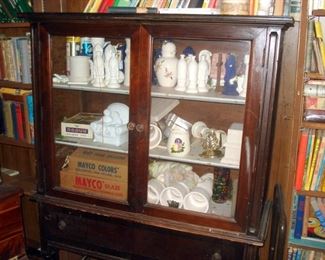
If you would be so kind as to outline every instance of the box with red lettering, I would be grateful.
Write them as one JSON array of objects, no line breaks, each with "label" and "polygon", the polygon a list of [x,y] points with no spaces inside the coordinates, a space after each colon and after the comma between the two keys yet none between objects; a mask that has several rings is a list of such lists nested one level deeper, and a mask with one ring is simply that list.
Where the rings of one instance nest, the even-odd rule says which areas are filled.
[{"label": "box with red lettering", "polygon": [[127,200],[127,194],[128,180],[127,171],[128,167],[127,159],[127,155],[118,153],[82,148],[77,148],[72,154],[68,156],[68,166],[60,171],[60,187],[90,195],[114,200],[124,201]]}]

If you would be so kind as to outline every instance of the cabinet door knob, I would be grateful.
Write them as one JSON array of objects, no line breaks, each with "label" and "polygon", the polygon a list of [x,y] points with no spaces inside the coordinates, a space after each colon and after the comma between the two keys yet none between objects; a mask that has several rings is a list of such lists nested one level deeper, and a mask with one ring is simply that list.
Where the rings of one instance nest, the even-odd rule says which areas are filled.
[{"label": "cabinet door knob", "polygon": [[144,125],[142,124],[137,124],[136,127],[137,132],[143,132],[144,128]]},{"label": "cabinet door knob", "polygon": [[59,230],[64,230],[66,227],[66,222],[62,220],[61,219],[58,223],[58,225],[57,225]]},{"label": "cabinet door knob", "polygon": [[136,125],[134,122],[129,122],[127,125],[128,130],[133,131],[135,129]]}]

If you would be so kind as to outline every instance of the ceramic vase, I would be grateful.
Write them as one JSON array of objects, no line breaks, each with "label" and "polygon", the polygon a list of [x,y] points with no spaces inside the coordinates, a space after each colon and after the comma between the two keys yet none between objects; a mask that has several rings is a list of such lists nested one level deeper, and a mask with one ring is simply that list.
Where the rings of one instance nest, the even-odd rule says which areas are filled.
[{"label": "ceramic vase", "polygon": [[207,84],[208,80],[209,69],[209,65],[205,55],[200,56],[200,60],[198,66],[198,91],[201,92],[208,92]]},{"label": "ceramic vase", "polygon": [[176,47],[174,43],[165,41],[162,46],[162,57],[158,58],[154,66],[159,86],[164,87],[170,87],[168,88],[175,87],[175,86],[177,82],[177,72],[178,60],[176,57]]},{"label": "ceramic vase", "polygon": [[168,138],[167,146],[168,152],[171,156],[179,157],[183,157],[187,155],[190,151],[190,141],[189,132],[185,130],[179,129],[173,129],[170,134]]}]

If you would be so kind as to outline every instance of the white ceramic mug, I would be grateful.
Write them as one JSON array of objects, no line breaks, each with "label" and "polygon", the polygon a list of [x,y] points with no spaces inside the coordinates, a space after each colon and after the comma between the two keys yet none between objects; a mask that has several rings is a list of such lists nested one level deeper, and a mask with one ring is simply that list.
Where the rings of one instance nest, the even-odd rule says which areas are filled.
[{"label": "white ceramic mug", "polygon": [[171,156],[180,157],[186,156],[190,151],[190,139],[189,132],[185,130],[177,129],[173,129],[170,134],[168,138],[167,147],[168,152]]},{"label": "white ceramic mug", "polygon": [[204,188],[200,187],[195,187],[194,189],[185,196],[183,203],[184,209],[200,212],[205,213],[209,211],[209,207],[210,203],[209,203],[211,196]]},{"label": "white ceramic mug", "polygon": [[207,173],[201,176],[199,181],[197,185],[197,187],[199,187],[205,190],[209,195],[211,198],[213,191],[213,183],[214,177],[213,173]]},{"label": "white ceramic mug", "polygon": [[163,183],[158,180],[153,178],[148,181],[148,185],[147,198],[148,203],[158,204],[160,200],[160,195],[163,190],[165,187],[165,185]]},{"label": "white ceramic mug", "polygon": [[151,123],[150,126],[150,133],[149,148],[152,149],[158,146],[160,143],[162,139],[162,132],[160,128],[159,128],[157,124],[153,123]]},{"label": "white ceramic mug", "polygon": [[90,64],[89,57],[87,56],[71,56],[69,57],[70,65],[70,69],[69,82],[79,82],[83,83],[84,82],[88,82],[90,78]]},{"label": "white ceramic mug", "polygon": [[160,204],[164,206],[170,206],[172,202],[174,202],[178,204],[178,208],[182,208],[185,195],[190,191],[188,187],[185,183],[179,182],[178,182],[173,185],[164,188],[160,195]]}]

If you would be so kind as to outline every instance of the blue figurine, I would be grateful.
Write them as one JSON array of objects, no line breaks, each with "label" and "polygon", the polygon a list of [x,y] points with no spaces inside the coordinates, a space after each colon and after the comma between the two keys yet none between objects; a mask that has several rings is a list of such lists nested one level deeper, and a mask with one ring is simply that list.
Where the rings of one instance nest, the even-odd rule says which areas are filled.
[{"label": "blue figurine", "polygon": [[237,85],[236,72],[236,59],[235,55],[231,54],[230,53],[227,57],[225,64],[225,68],[224,85],[223,94],[226,95],[238,96],[239,94],[237,91],[238,83]]}]

